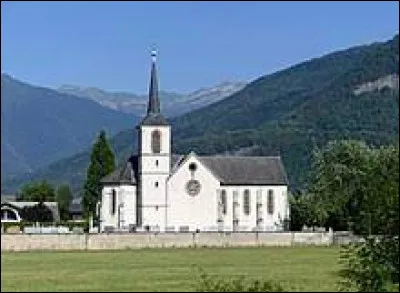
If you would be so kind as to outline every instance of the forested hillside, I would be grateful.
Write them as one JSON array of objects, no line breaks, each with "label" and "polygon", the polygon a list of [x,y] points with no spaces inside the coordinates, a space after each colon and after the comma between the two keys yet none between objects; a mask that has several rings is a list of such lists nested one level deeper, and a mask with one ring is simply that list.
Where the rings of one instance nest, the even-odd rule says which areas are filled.
[{"label": "forested hillside", "polygon": [[[361,139],[376,145],[398,143],[399,123],[399,89],[398,84],[399,40],[397,34],[392,40],[348,49],[310,60],[284,70],[260,78],[252,82],[240,91],[223,100],[172,120],[173,138],[173,150],[177,153],[186,153],[193,149],[197,154],[238,153],[249,155],[282,155],[292,188],[303,188],[310,163],[310,156],[314,148],[326,144],[328,140],[348,138]],[[46,178],[56,182],[63,181],[72,181],[76,189],[80,187],[88,162],[88,153],[83,153],[53,164],[30,178],[34,179]],[[136,136],[132,128],[116,135],[111,141],[119,161],[125,159],[130,153],[135,152]],[[8,183],[6,187],[13,190],[29,178],[25,177]],[[380,86],[371,86],[389,78],[393,81]],[[359,91],[360,87],[367,90]]]},{"label": "forested hillside", "polygon": [[96,136],[98,131],[103,128],[111,135],[127,128],[138,120],[136,116],[118,112],[102,106],[94,102],[58,92],[47,88],[30,85],[15,79],[8,75],[2,73],[1,80],[1,180],[8,177],[26,172],[33,172],[36,168],[45,166],[54,161],[74,154],[80,150],[89,146]]}]

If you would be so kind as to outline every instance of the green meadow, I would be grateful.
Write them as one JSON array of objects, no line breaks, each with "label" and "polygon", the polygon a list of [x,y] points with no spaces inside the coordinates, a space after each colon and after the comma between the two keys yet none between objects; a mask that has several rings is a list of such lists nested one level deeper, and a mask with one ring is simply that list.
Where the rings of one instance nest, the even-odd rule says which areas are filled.
[{"label": "green meadow", "polygon": [[1,291],[195,291],[200,269],[211,275],[230,277],[245,276],[250,279],[273,280],[288,286],[294,291],[334,291],[337,287],[339,264],[339,247],[259,247],[255,248],[185,248],[126,250],[112,251],[58,252],[1,252]]}]

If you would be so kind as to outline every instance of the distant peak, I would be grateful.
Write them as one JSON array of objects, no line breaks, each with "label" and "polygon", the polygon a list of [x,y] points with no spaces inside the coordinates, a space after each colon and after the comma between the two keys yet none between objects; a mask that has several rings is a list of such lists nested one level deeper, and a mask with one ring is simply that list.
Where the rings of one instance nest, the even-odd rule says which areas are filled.
[{"label": "distant peak", "polygon": [[14,80],[16,78],[13,78],[10,74],[6,73],[2,73],[1,76],[2,81],[4,79]]},{"label": "distant peak", "polygon": [[8,84],[12,83],[16,84],[14,83],[22,84],[23,82],[19,80],[7,73],[2,73],[1,76],[1,85],[5,84],[3,83],[8,83]]},{"label": "distant peak", "polygon": [[81,87],[74,85],[68,84],[64,84],[58,87],[59,90],[72,90],[81,89]]}]

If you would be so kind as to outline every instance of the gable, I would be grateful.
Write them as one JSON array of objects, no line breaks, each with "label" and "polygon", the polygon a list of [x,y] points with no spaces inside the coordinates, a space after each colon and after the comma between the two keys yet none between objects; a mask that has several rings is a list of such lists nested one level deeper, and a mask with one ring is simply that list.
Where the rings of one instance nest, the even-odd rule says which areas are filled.
[{"label": "gable", "polygon": [[177,176],[178,173],[191,173],[190,169],[189,171],[189,166],[191,163],[195,163],[197,167],[197,170],[193,172],[193,176],[198,177],[199,174],[210,179],[210,180],[214,180],[220,182],[221,182],[221,178],[211,170],[196,156],[194,152],[189,153],[186,157],[180,157],[170,175],[168,180],[172,179],[173,177]]}]

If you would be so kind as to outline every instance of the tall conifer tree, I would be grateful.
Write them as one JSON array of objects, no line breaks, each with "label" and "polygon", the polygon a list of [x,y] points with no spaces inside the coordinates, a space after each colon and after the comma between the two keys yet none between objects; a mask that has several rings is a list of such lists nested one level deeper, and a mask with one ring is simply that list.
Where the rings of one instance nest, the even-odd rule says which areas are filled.
[{"label": "tall conifer tree", "polygon": [[96,215],[96,206],[97,202],[101,199],[101,184],[100,182],[101,178],[114,171],[115,167],[115,158],[108,141],[104,130],[102,130],[99,135],[97,140],[93,146],[91,154],[91,158],[89,166],[87,170],[87,174],[86,181],[84,185],[83,206],[83,210],[85,218],[87,218],[91,215]]}]

